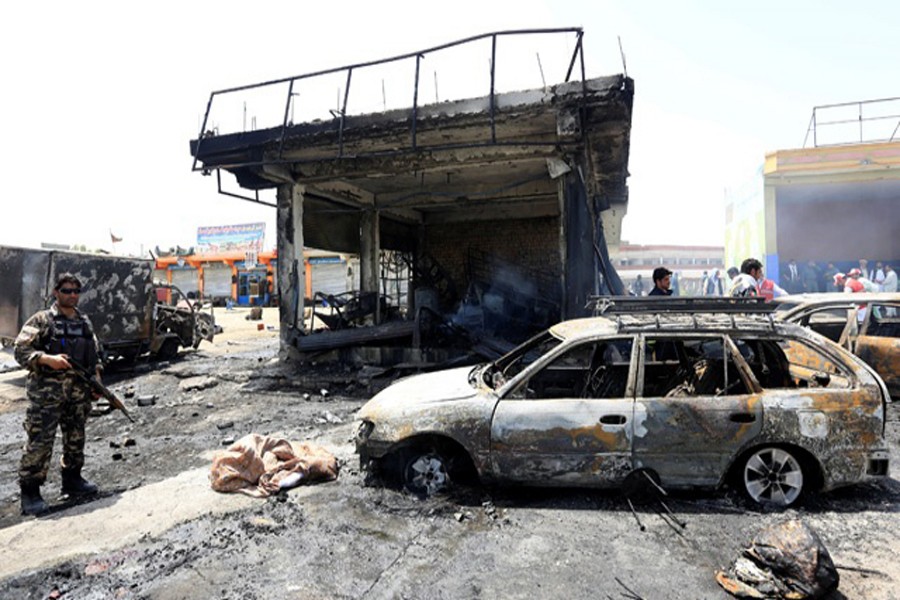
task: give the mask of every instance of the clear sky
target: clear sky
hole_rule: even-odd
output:
[[[15,2],[5,8],[0,48],[3,190],[0,244],[34,246],[43,241],[111,248],[109,231],[125,239],[117,249],[128,252],[195,243],[197,226],[266,221],[268,247],[275,244],[274,210],[216,194],[215,180],[190,171],[189,140],[196,137],[210,91],[395,55],[494,30],[572,26],[585,28],[586,69],[589,78],[622,72],[618,36],[636,89],[630,159],[630,202],[622,236],[633,243],[720,244],[724,241],[722,204],[725,187],[738,185],[759,167],[768,151],[802,146],[813,105],[900,96],[900,3],[892,0],[852,3],[829,0],[730,2],[719,0],[627,0],[480,2],[240,2],[230,1],[87,2]],[[449,63],[440,74],[440,86],[447,89],[468,67]],[[523,52],[519,69],[534,72],[534,52]]]

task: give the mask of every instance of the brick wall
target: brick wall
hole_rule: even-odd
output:
[[[425,249],[450,273],[460,292],[464,292],[467,284],[466,271],[467,258],[471,249],[487,253],[515,266],[542,271],[558,281],[561,271],[559,218],[555,217],[533,219],[483,221],[433,225],[426,228]]]

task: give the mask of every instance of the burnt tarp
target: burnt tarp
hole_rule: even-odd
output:
[[[739,598],[791,599],[796,600],[822,598],[838,587],[839,575],[828,551],[814,530],[801,521],[795,519],[768,527],[759,533],[736,561],[728,573],[716,572],[716,580],[726,591]]]
[[[584,181],[579,171],[566,174],[565,201],[566,256],[564,265],[567,287],[564,318],[573,318],[590,315],[590,311],[586,308],[589,297],[596,294],[609,295],[621,295],[625,292],[623,284],[610,260],[602,222],[602,211],[610,207],[601,196],[589,197]],[[583,223],[590,223],[591,227],[584,227]]]

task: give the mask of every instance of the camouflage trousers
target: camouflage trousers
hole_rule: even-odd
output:
[[[62,469],[78,473],[84,464],[85,426],[91,407],[92,394],[81,382],[70,377],[64,377],[59,379],[41,378],[29,379],[27,386],[27,397],[29,404],[24,422],[27,438],[18,472],[20,484],[43,484],[46,479],[52,453],[57,427],[61,430],[63,447],[61,461]]]

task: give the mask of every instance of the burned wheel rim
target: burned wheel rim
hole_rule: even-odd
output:
[[[750,498],[759,503],[786,506],[793,504],[800,496],[803,490],[804,480],[803,470],[799,462],[791,453],[784,449],[771,447],[759,450],[753,454],[747,459],[743,472],[743,478],[745,489]]]
[[[430,496],[447,488],[450,483],[450,479],[445,462],[441,456],[433,453],[414,456],[408,463],[405,472],[405,482],[408,488],[415,492]]]

